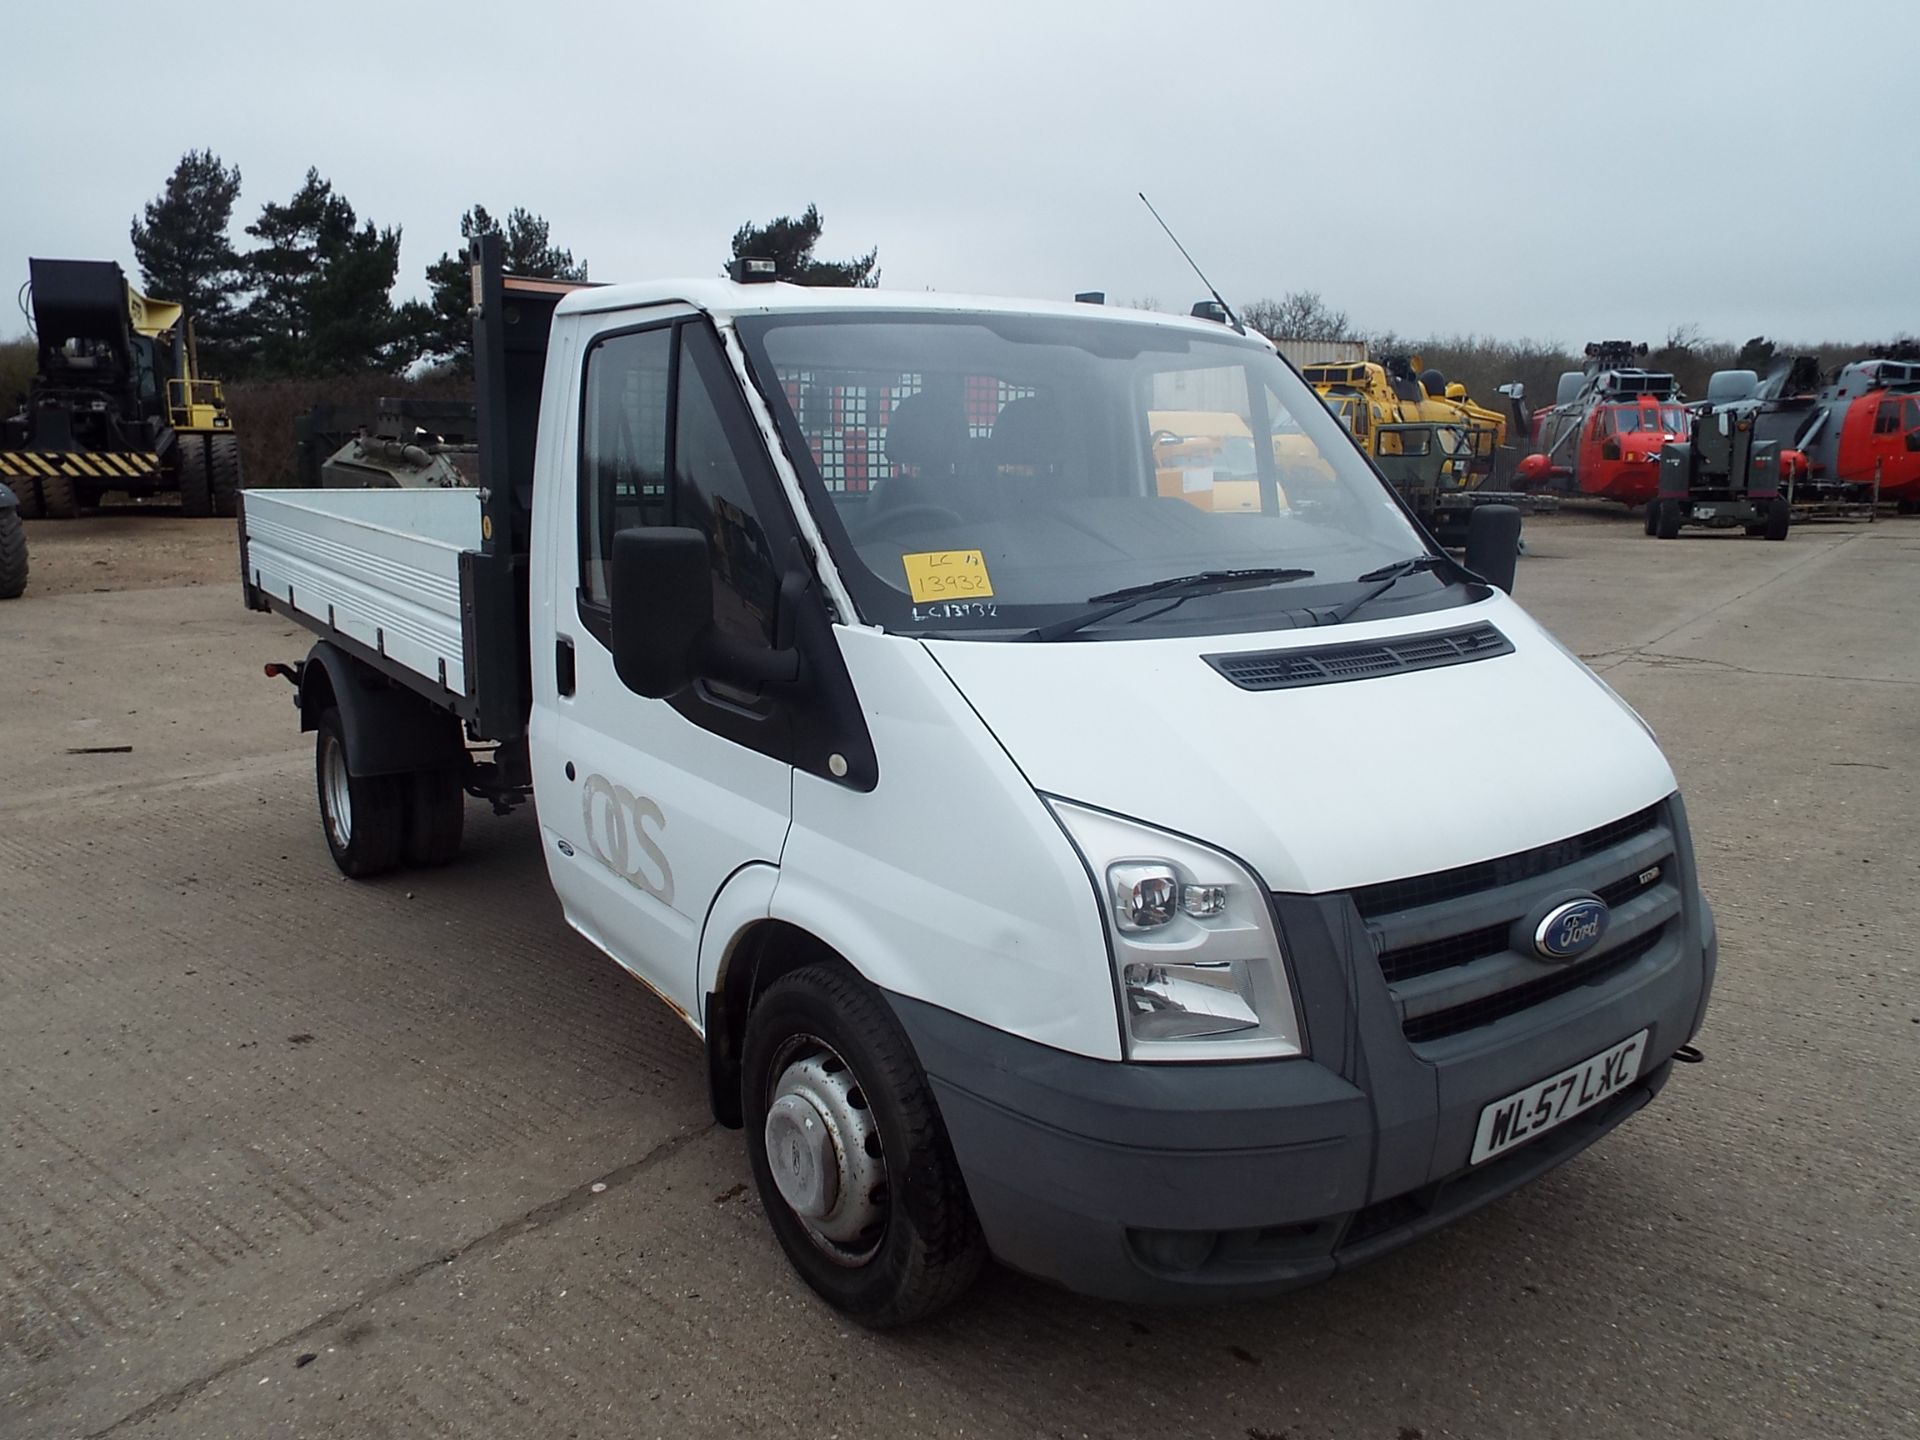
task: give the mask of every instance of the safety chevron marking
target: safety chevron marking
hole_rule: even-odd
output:
[[[68,452],[0,451],[0,477],[32,478],[41,475],[56,475],[74,478],[134,478],[155,473],[159,468],[158,456],[150,452]]]

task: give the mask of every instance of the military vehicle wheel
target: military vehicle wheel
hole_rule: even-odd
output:
[[[456,769],[416,771],[407,776],[406,829],[403,850],[407,864],[422,867],[444,865],[456,857],[462,842],[465,800],[461,772]]]
[[[24,526],[19,510],[12,506],[0,508],[0,600],[16,598],[24,591],[28,576],[28,558]]]
[[[36,479],[22,476],[4,482],[14,495],[18,503],[19,513],[23,519],[40,519],[44,510],[39,485]]]
[[[242,486],[240,449],[237,437],[229,434],[208,437],[211,505],[214,514],[229,519],[236,514],[238,493]]]
[[[71,477],[63,474],[43,474],[38,481],[40,495],[41,509],[47,519],[71,519],[77,517],[79,508],[74,481]]]
[[[1659,501],[1648,501],[1644,506],[1644,533],[1649,536],[1655,536]]]
[[[215,513],[206,441],[198,435],[185,435],[178,438],[178,486],[183,514],[192,518],[206,518]]]
[[[1766,523],[1764,529],[1764,538],[1769,541],[1783,541],[1787,538],[1791,524],[1791,506],[1784,497],[1776,497],[1768,506]]]
[[[1679,500],[1667,499],[1658,502],[1655,533],[1656,537],[1662,539],[1676,538],[1682,527],[1683,517]]]
[[[387,775],[355,777],[349,773],[343,727],[337,707],[328,707],[319,718],[316,742],[316,786],[324,833],[337,868],[351,878],[367,878],[390,871],[399,863],[405,833],[405,776]]]
[[[853,1319],[874,1329],[900,1325],[933,1313],[958,1298],[974,1281],[986,1257],[986,1246],[931,1088],[898,1021],[882,998],[842,964],[813,964],[779,978],[757,999],[747,1017],[742,1050],[742,1109],[749,1164],[764,1212],[791,1264],[818,1294]]]

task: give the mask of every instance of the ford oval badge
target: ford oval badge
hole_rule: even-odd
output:
[[[1582,897],[1558,905],[1547,912],[1534,929],[1533,944],[1538,957],[1551,962],[1567,962],[1589,950],[1602,939],[1610,923],[1610,911],[1606,903],[1595,897]]]

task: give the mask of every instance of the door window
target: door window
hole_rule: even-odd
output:
[[[718,341],[703,321],[686,322],[612,335],[588,350],[581,444],[580,593],[582,615],[589,628],[605,643],[614,534],[633,525],[695,528],[707,536],[712,564],[714,627],[736,645],[772,647],[777,619],[779,571],[754,493],[772,494],[771,482]]]

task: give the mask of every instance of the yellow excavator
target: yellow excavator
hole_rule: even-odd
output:
[[[142,295],[112,261],[30,259],[31,316],[37,340],[37,370],[17,412],[0,424],[0,479],[16,494],[22,515],[69,519],[111,491],[141,497],[177,490],[184,514],[233,516],[242,482],[239,444],[220,383],[200,376],[190,320],[182,305]]]

